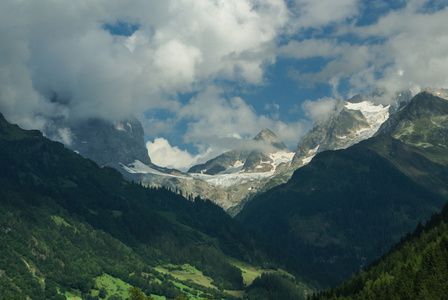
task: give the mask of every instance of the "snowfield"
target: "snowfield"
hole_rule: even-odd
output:
[[[197,174],[189,174],[194,178],[202,180],[206,182],[212,186],[219,188],[228,188],[237,185],[243,184],[249,182],[253,182],[261,180],[269,177],[274,175],[276,170],[278,166],[284,163],[290,163],[294,156],[295,152],[285,151],[279,151],[274,153],[270,153],[269,156],[273,162],[265,161],[261,161],[260,164],[264,164],[269,163],[273,166],[272,170],[267,172],[261,172],[247,173],[242,170],[243,163],[239,161],[233,166],[215,175]]]
[[[350,110],[357,110],[361,112],[366,119],[370,126],[370,128],[363,128],[356,132],[354,137],[353,142],[356,143],[371,137],[377,132],[380,127],[389,117],[389,111],[390,105],[384,106],[380,104],[376,105],[369,101],[364,101],[359,103],[354,103],[346,102],[345,107]]]
[[[148,166],[137,160],[127,166],[121,163],[122,166],[127,172],[135,174],[149,174],[186,179],[194,179],[203,181],[214,187],[221,188],[227,188],[249,182],[259,181],[274,175],[276,168],[282,164],[291,162],[295,153],[288,151],[279,151],[274,153],[269,154],[271,161],[261,161],[260,164],[271,164],[273,168],[271,171],[265,172],[257,172],[249,173],[243,171],[244,162],[238,161],[231,167],[215,175],[200,174],[196,173],[186,174],[182,176],[164,173]]]
[[[376,127],[376,132],[379,128],[389,117],[389,109],[390,105],[384,106],[380,104],[376,105],[369,101],[364,101],[359,103],[354,103],[346,102],[345,107],[350,110],[357,110],[361,112],[364,116],[371,127],[373,131]]]
[[[127,165],[127,166],[121,163],[120,164],[123,168],[125,170],[129,173],[134,174],[150,174],[162,176],[178,178],[187,179],[192,179],[192,178],[185,176],[181,176],[165,173],[155,169],[145,164],[138,160],[136,160],[131,164]]]

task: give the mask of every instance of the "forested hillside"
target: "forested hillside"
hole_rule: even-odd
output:
[[[221,209],[210,202],[199,199],[189,201],[181,196],[166,190],[148,189],[136,184],[124,181],[118,172],[109,168],[100,168],[94,163],[64,148],[62,144],[49,141],[36,131],[25,131],[8,123],[0,115],[0,231],[0,294],[9,297],[21,297],[29,296],[33,299],[47,299],[57,295],[74,295],[85,298],[99,296],[102,286],[99,282],[107,276],[124,284],[121,291],[115,290],[115,294],[123,296],[124,286],[138,286],[147,294],[174,298],[182,293],[198,299],[211,295],[217,298],[233,298],[232,294],[241,297],[248,282],[239,266],[244,263],[273,274],[283,274],[277,268],[282,267],[295,275],[299,274],[298,264],[292,258],[241,226]],[[190,273],[200,274],[206,282],[183,281],[172,276],[176,269],[180,272],[188,269]],[[296,287],[296,279],[286,279]],[[301,297],[306,286],[301,284]],[[236,291],[227,293],[223,290]]]
[[[425,226],[419,225],[413,234],[409,234],[398,243],[392,250],[370,266],[366,271],[362,271],[351,279],[338,287],[315,295],[312,299],[445,299],[448,294],[448,207],[446,204],[441,213],[433,216]]]
[[[323,152],[317,155],[310,164],[297,170],[289,182],[265,193],[248,203],[241,213],[236,216],[238,220],[263,234],[272,241],[283,245],[297,256],[301,257],[317,270],[315,277],[324,285],[334,285],[366,266],[385,252],[404,235],[415,227],[419,221],[423,221],[444,205],[446,199],[420,186],[400,171],[386,159],[370,149],[370,141],[345,150]],[[377,138],[376,140],[393,152],[403,148],[403,144],[395,140]]]

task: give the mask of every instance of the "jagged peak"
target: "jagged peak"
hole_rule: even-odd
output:
[[[421,90],[423,91],[420,92],[426,92],[433,95],[434,96],[444,99],[448,100],[448,89],[440,88],[435,88],[427,87]]]
[[[269,140],[267,141],[274,139],[278,139],[274,133],[269,129],[268,128],[264,128],[261,132],[254,137],[253,140]]]
[[[260,133],[253,138],[253,140],[258,141],[264,141],[268,142],[277,148],[282,149],[287,149],[287,146],[279,139],[277,137],[270,129],[266,128],[264,128]]]

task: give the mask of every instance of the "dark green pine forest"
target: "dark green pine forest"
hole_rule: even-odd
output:
[[[368,269],[361,272],[336,288],[327,290],[313,296],[312,299],[446,299],[448,291],[448,207],[446,204],[441,213],[432,216],[425,226],[419,225],[413,233],[406,236],[385,255],[380,259],[372,263]]]
[[[243,296],[250,299],[266,293],[260,284],[253,288],[245,280],[241,265],[253,266],[270,273],[266,280],[274,286],[286,286],[291,289],[292,298],[304,298],[307,286],[302,283],[299,265],[294,258],[266,241],[255,233],[245,229],[218,207],[208,201],[197,198],[188,200],[177,194],[164,189],[149,189],[124,180],[116,170],[109,168],[100,168],[92,161],[88,160],[65,148],[62,144],[48,140],[39,131],[26,131],[8,123],[0,114],[0,299],[74,299],[121,299],[129,296],[126,291],[130,287],[139,288],[143,293],[156,299],[170,299],[186,297],[190,299],[232,299]],[[209,279],[209,283],[185,279],[172,275],[185,270]]]

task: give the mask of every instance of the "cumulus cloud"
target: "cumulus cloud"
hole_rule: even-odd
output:
[[[212,153],[216,155],[242,140],[250,138],[265,127],[281,130],[281,136],[293,147],[301,133],[300,123],[286,124],[256,113],[244,100],[238,97],[223,98],[219,95],[222,91],[213,85],[218,81],[237,82],[241,85],[258,85],[263,83],[264,67],[275,62],[275,49],[278,35],[282,33],[291,16],[283,0],[239,0],[225,1],[191,0],[151,2],[140,0],[124,3],[120,1],[94,2],[85,0],[75,1],[22,1],[6,0],[0,2],[0,100],[0,109],[11,121],[24,127],[42,129],[48,137],[71,145],[70,121],[95,117],[117,120],[136,115],[142,117],[148,137],[172,133],[180,123],[188,124],[184,140],[195,143],[201,154],[194,156],[169,144],[164,138],[147,143],[153,160],[165,166],[167,160],[181,169]],[[112,29],[117,22],[128,26],[128,35],[115,35]],[[178,97],[179,93],[200,93],[185,104]],[[156,112],[166,110],[170,117],[159,117],[153,112],[148,120],[143,116],[146,111]]]
[[[149,141],[146,144],[148,154],[151,158],[152,162],[159,166],[171,168],[175,168],[182,171],[187,171],[190,167],[211,157],[212,153],[212,149],[208,148],[205,152],[194,155],[185,150],[181,150],[179,147],[170,145],[169,141],[163,138],[155,138],[153,142]]]
[[[379,85],[388,89],[396,90],[403,89],[410,89],[416,92],[427,86],[442,87],[448,87],[448,78],[445,73],[448,66],[448,54],[446,50],[448,46],[448,33],[443,29],[448,27],[448,6],[436,12],[424,10],[424,3],[417,1],[410,1],[408,5],[401,10],[392,12],[379,20],[377,24],[364,28],[354,30],[362,36],[383,38],[387,40],[384,45],[378,48],[378,56],[381,60],[380,70],[382,74],[378,81]]]
[[[335,110],[339,101],[333,98],[325,97],[315,101],[307,100],[302,103],[302,108],[305,112],[307,116],[314,120],[320,120],[325,119],[331,115]]]
[[[301,109],[312,119],[324,118],[334,108],[336,99],[378,88],[393,91],[410,89],[414,92],[425,86],[447,87],[448,9],[444,2],[409,0],[394,6],[384,1],[369,2],[361,0],[225,0],[107,1],[1,0],[0,6],[0,111],[10,120],[24,127],[44,130],[55,139],[70,143],[69,121],[92,117],[100,117],[116,121],[135,114],[143,120],[147,134],[150,138],[177,131],[182,124],[184,141],[201,147],[198,153],[207,153],[208,147],[214,151],[249,140],[263,128],[269,128],[290,147],[294,147],[309,124],[300,120],[288,121],[281,115],[285,102],[276,99],[274,104],[256,105],[263,111],[258,111],[232,88],[236,86],[249,89],[267,85],[266,70],[280,58],[298,63],[290,74],[299,84],[299,88],[328,84],[331,88],[331,97],[290,104]],[[301,67],[300,62],[318,57],[322,59],[318,68]],[[112,29],[114,24],[128,24],[127,35],[116,35]],[[159,140],[152,142],[182,156],[184,152]],[[369,13],[371,7],[377,15],[368,17],[372,22],[357,22]],[[184,161],[193,161],[196,157],[192,156]],[[188,99],[185,94],[195,95]]]
[[[297,25],[301,28],[309,28],[326,26],[332,23],[345,22],[349,18],[356,16],[359,10],[359,0],[340,0],[336,1],[332,0],[298,0],[294,2],[293,10],[298,16],[296,20]]]
[[[83,0],[77,1],[22,1],[6,0],[0,2],[0,39],[2,43],[0,55],[0,110],[19,123],[41,128],[48,118],[73,119],[91,117],[118,119],[150,109],[160,108],[169,109],[177,105],[176,94],[199,90],[214,80],[236,80],[250,84],[258,84],[262,81],[264,64],[274,61],[272,50],[276,37],[288,19],[288,13],[285,3],[279,0],[252,1],[246,0],[222,1],[194,0],[152,2],[137,0],[127,3],[119,1],[95,2]],[[132,36],[115,36],[103,26],[116,22],[127,22],[138,25]]]
[[[188,120],[188,127],[185,136],[186,142],[208,142],[213,141],[217,143],[216,137],[221,138],[225,138],[238,136],[247,139],[251,138],[257,134],[264,128],[268,128],[274,131],[278,137],[288,145],[293,146],[303,132],[303,126],[301,121],[289,123],[285,123],[265,115],[258,115],[252,107],[239,97],[233,97],[229,99],[222,96],[223,90],[215,86],[209,86],[207,89],[191,99],[188,104],[184,105],[177,114],[180,118]]]
[[[312,87],[317,83],[326,83],[333,86],[334,97],[341,89],[340,81],[346,81],[344,96],[371,91],[376,88],[386,89],[391,93],[403,90],[411,90],[415,93],[425,86],[444,87],[448,86],[448,79],[446,75],[446,69],[448,65],[448,35],[445,30],[448,26],[448,10],[447,3],[443,6],[437,5],[429,1],[408,1],[402,7],[391,10],[379,17],[377,21],[370,25],[358,26],[354,21],[339,27],[336,31],[329,35],[315,37],[300,41],[292,41],[279,49],[279,55],[301,59],[312,57],[322,57],[327,59],[320,70],[303,72],[299,68],[291,72],[291,76],[303,87]],[[356,12],[353,15],[356,20]]]

